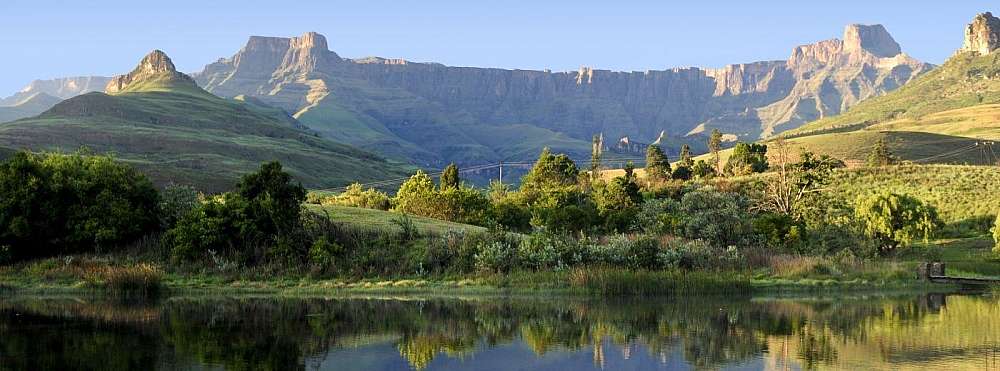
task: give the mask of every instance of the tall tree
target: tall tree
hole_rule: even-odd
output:
[[[670,179],[672,171],[668,158],[661,149],[659,145],[654,145],[647,146],[646,159],[646,175],[648,179],[655,181],[660,181]]]
[[[710,151],[712,155],[712,161],[717,173],[721,174],[722,172],[719,153],[721,149],[722,141],[722,133],[717,129],[713,129],[708,142],[708,146]]]
[[[868,166],[875,167],[886,166],[894,164],[896,160],[895,156],[890,150],[884,138],[881,138],[874,146],[867,159]]]
[[[458,166],[454,163],[450,163],[445,169],[440,177],[440,190],[453,189],[458,189],[460,180]]]
[[[680,156],[680,165],[685,166],[689,168],[693,166],[694,164],[690,151],[690,147],[688,144],[684,144],[681,149]]]
[[[598,135],[594,135],[592,141],[592,151],[590,171],[591,171],[591,178],[596,179],[600,178],[600,173],[602,165],[603,143],[603,133]]]

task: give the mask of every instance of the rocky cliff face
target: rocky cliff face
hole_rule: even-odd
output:
[[[104,89],[107,94],[114,94],[137,90],[141,87],[148,88],[149,84],[158,85],[168,85],[185,84],[194,85],[194,80],[182,73],[178,72],[169,57],[163,52],[159,50],[154,50],[143,58],[135,69],[127,74],[118,76],[110,80]]]
[[[976,16],[973,21],[966,27],[964,43],[961,51],[966,52],[973,52],[982,55],[987,55],[1000,48],[1000,19],[987,12]]]
[[[649,143],[665,131],[670,136],[694,135],[714,127],[747,140],[769,136],[812,120],[840,112],[861,100],[890,91],[932,67],[904,55],[897,44],[882,26],[851,25],[846,28],[843,40],[834,39],[795,48],[789,60],[737,64],[718,69],[682,68],[658,71],[618,72],[584,67],[577,71],[559,72],[456,67],[383,58],[345,59],[328,50],[326,39],[314,32],[295,38],[252,37],[237,54],[207,66],[194,77],[203,88],[222,97],[251,96],[291,112],[305,124],[330,137],[432,166],[454,160],[462,162],[505,159],[518,143],[494,144],[470,134],[482,127],[501,128],[527,124],[554,136],[563,135],[586,153],[591,136],[599,132],[610,138],[627,136]]]
[[[61,99],[67,99],[78,95],[96,91],[102,91],[110,80],[108,77],[92,76],[87,76],[83,77],[72,77],[47,80],[35,80],[18,92],[7,98],[0,99],[0,106],[12,106],[40,93]]]

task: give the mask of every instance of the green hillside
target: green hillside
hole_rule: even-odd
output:
[[[407,170],[372,154],[350,146],[319,138],[318,134],[300,129],[301,125],[282,111],[244,102],[219,98],[200,89],[189,79],[168,78],[173,72],[141,76],[116,95],[91,93],[65,100],[37,117],[0,124],[0,147],[27,149],[34,151],[75,151],[83,147],[98,153],[113,153],[118,159],[132,164],[149,175],[158,184],[191,184],[203,190],[212,192],[229,189],[241,175],[255,170],[261,162],[278,160],[307,187],[325,187],[345,185],[353,181],[369,181],[404,176]]]
[[[909,83],[889,94],[864,101],[843,114],[810,123],[790,132],[789,135],[801,135],[816,131],[855,126],[865,127],[877,124],[901,120],[917,123],[923,118],[930,115],[979,105],[1000,103],[1000,53],[993,53],[981,56],[974,53],[958,53],[943,65]],[[994,116],[1000,113],[995,110],[996,106],[990,106],[988,110]],[[993,125],[999,125],[994,120]]]
[[[392,221],[401,217],[402,213],[354,207],[329,205],[306,205],[310,211],[327,214],[335,221],[349,224],[354,226],[378,229],[399,229]],[[445,221],[421,216],[409,215],[409,217],[419,231],[426,233],[444,233],[450,231],[465,231],[469,232],[486,230],[485,228],[476,226]]]

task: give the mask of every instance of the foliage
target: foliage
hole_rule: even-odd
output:
[[[656,181],[661,181],[671,179],[672,171],[670,163],[667,157],[662,150],[659,145],[653,144],[647,147],[646,156],[646,165],[645,169],[647,178]]]
[[[595,188],[593,197],[600,216],[605,219],[605,225],[610,230],[623,230],[631,223],[632,215],[643,199],[639,187],[631,170],[627,168],[625,176],[617,177],[607,184],[600,184]]]
[[[721,173],[722,171],[720,161],[719,151],[721,150],[722,142],[722,133],[717,129],[713,129],[710,135],[708,143],[708,147],[712,156],[712,163],[715,168],[717,173]]]
[[[459,173],[457,165],[454,163],[450,163],[443,171],[440,177],[440,190],[443,191],[450,189],[456,189],[459,187],[460,183]]]
[[[896,247],[909,245],[916,238],[923,238],[925,243],[938,228],[941,223],[934,207],[925,204],[913,197],[882,191],[859,197],[855,203],[855,217],[861,224],[865,234],[869,237],[880,241],[882,254],[893,251]]]
[[[843,167],[843,163],[825,155],[818,157],[804,150],[800,155],[800,161],[793,164],[789,162],[788,153],[788,147],[785,141],[779,139],[774,146],[776,150],[774,172],[772,176],[763,179],[764,184],[762,205],[764,209],[786,215],[793,215],[802,199],[821,190],[829,181],[833,168]]]
[[[283,171],[280,164],[273,162],[262,164],[258,172],[246,175],[237,186],[235,192],[229,192],[207,201],[180,219],[176,226],[164,235],[164,243],[171,248],[175,259],[190,260],[211,251],[242,255],[249,259],[258,260],[267,254],[288,258],[305,255],[305,251],[298,253],[292,250],[297,248],[293,240],[300,230],[301,205],[305,198],[306,192],[300,184],[292,182],[291,176]]]
[[[766,213],[754,219],[753,226],[755,233],[763,237],[769,246],[780,247],[793,248],[803,241],[804,237],[804,225],[787,214]]]
[[[677,166],[674,170],[672,174],[672,179],[685,181],[691,179],[693,175],[693,172],[691,167],[686,166],[682,163]]]
[[[389,210],[392,203],[390,197],[384,192],[379,191],[373,188],[366,190],[358,183],[353,183],[347,187],[343,193],[322,199],[320,203],[326,205],[336,205],[356,207],[380,210]]]
[[[876,143],[869,154],[867,160],[867,165],[871,167],[878,167],[891,165],[897,162],[896,156],[890,151],[884,138],[880,138]]]
[[[141,173],[106,156],[68,155],[50,154],[42,156],[21,151],[0,165],[0,246],[9,246],[12,259],[47,256],[58,254],[110,249],[159,229],[159,196],[150,181]]]
[[[171,228],[185,215],[189,213],[197,207],[200,203],[200,195],[192,186],[170,184],[160,194],[160,208],[162,225],[167,229]]]
[[[419,170],[401,185],[394,199],[395,210],[401,212],[418,215],[429,216],[437,215],[439,202],[433,181],[425,172]]]
[[[680,202],[667,198],[649,200],[642,204],[633,221],[632,230],[661,235],[666,234],[674,234],[679,233],[682,229],[683,218],[680,211]]]
[[[680,212],[682,216],[682,228],[680,235],[692,239],[702,239],[714,246],[721,247],[744,245],[753,242],[753,230],[749,211],[750,204],[749,200],[745,195],[727,192],[722,192],[710,187],[706,187],[685,194],[680,203]]]
[[[688,144],[684,144],[681,148],[679,159],[679,165],[682,166],[691,167],[694,165],[694,161],[692,160],[691,149]]]
[[[336,265],[336,259],[342,253],[343,249],[340,245],[335,242],[328,241],[327,236],[322,236],[314,241],[309,251],[309,262],[315,267],[323,271],[329,270]]]
[[[562,269],[582,263],[587,257],[586,247],[578,241],[568,235],[541,231],[532,234],[520,244],[518,251],[518,260],[524,267],[537,270],[548,269]]]
[[[690,174],[686,177],[690,179],[691,175],[692,175],[700,179],[706,179],[711,178],[717,175],[714,168],[707,163],[703,160],[698,160],[690,170]],[[678,179],[684,179],[682,177]]]
[[[110,266],[96,267],[87,271],[84,275],[84,281],[92,287],[100,289],[111,295],[122,297],[130,297],[137,296],[141,297],[154,295],[158,293],[162,286],[163,272],[158,267],[145,263],[140,263],[132,266]]]
[[[748,175],[754,173],[762,173],[768,169],[767,146],[762,144],[750,143],[738,143],[733,150],[727,162],[724,170],[725,174],[732,176],[739,176]]]
[[[476,268],[480,271],[498,273],[505,273],[510,271],[518,265],[517,257],[518,247],[518,237],[501,228],[494,228],[490,233],[488,238],[480,243],[474,256]]]
[[[542,191],[549,189],[575,185],[579,171],[573,161],[566,154],[553,155],[547,147],[542,152],[530,171],[521,180],[521,192]]]
[[[996,220],[992,229],[993,236],[995,243],[994,251],[1000,252],[1000,214],[998,214]]]

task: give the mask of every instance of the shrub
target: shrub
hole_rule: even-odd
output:
[[[653,269],[661,267],[658,259],[659,247],[658,242],[649,236],[643,235],[631,237],[624,235],[611,236],[604,244],[595,244],[590,246],[589,256],[591,262],[610,266],[625,267],[636,269],[642,268]]]
[[[854,217],[860,222],[865,235],[880,242],[882,254],[893,251],[896,247],[909,245],[914,238],[922,238],[926,241],[942,224],[934,207],[924,204],[919,200],[913,197],[886,192],[880,192],[861,196],[856,200]]]
[[[506,199],[495,201],[491,204],[491,209],[490,214],[493,221],[511,230],[520,231],[525,231],[531,229],[531,213],[527,208],[523,207],[512,200]]]
[[[106,250],[121,246],[129,241],[150,233],[159,229],[158,203],[159,197],[151,182],[141,173],[106,156],[65,155],[51,154],[42,156],[21,151],[0,165],[0,245],[10,246],[12,260],[68,253]]]
[[[692,239],[702,239],[717,247],[748,245],[752,242],[753,231],[749,209],[749,201],[746,196],[735,193],[717,191],[713,188],[707,187],[685,194],[682,199],[680,205],[683,229],[681,234],[685,237]]]
[[[391,207],[391,198],[384,192],[379,191],[373,188],[366,190],[358,183],[354,183],[347,187],[345,191],[338,195],[326,198],[321,201],[322,204],[329,204],[380,210],[389,210]]]
[[[584,250],[578,241],[567,235],[540,231],[532,234],[520,244],[518,251],[518,260],[523,266],[537,270],[554,268],[559,269],[581,263],[586,258]]]
[[[517,246],[512,242],[505,240],[492,240],[483,244],[478,247],[478,252],[475,256],[476,266],[478,270],[487,272],[504,273],[511,271],[516,265],[516,260]]]
[[[682,218],[680,214],[680,206],[679,202],[669,199],[655,199],[644,202],[632,221],[632,230],[655,234],[675,234],[682,229]]]
[[[312,245],[309,251],[309,262],[315,267],[323,271],[326,271],[334,267],[338,256],[342,253],[343,249],[340,245],[335,242],[329,242],[325,236],[320,236]]]
[[[701,269],[720,268],[720,262],[724,261],[725,255],[720,254],[706,242],[699,240],[689,240],[681,238],[675,238],[666,240],[663,248],[657,256],[660,266],[667,268]]]
[[[804,226],[789,215],[773,213],[764,213],[753,220],[753,228],[755,233],[763,237],[768,245],[774,247],[793,247],[802,242],[803,237]]]

